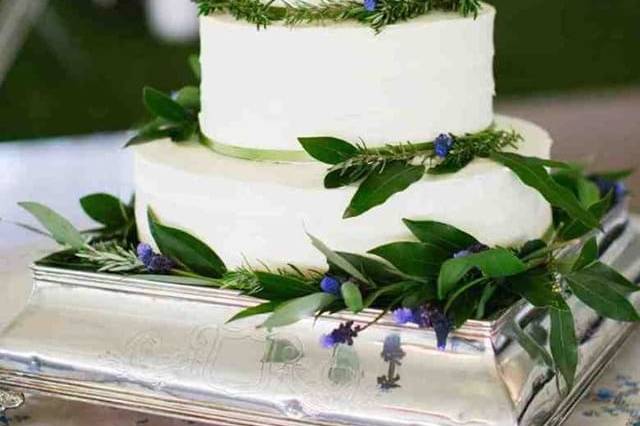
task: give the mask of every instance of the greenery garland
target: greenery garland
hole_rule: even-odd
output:
[[[476,16],[481,8],[480,0],[366,0],[362,2],[351,0],[324,0],[316,4],[304,1],[282,2],[282,6],[275,6],[273,0],[266,2],[259,0],[193,0],[198,4],[199,13],[204,16],[219,13],[227,13],[239,20],[243,20],[255,24],[258,29],[266,28],[276,22],[291,26],[305,24],[350,21],[357,21],[372,28],[379,33],[385,26],[417,17],[435,10],[459,12],[462,16]]]
[[[311,243],[326,256],[328,266],[325,271],[304,271],[295,267],[276,271],[241,268],[230,272],[214,251],[197,238],[179,229],[166,226],[149,210],[148,217],[151,233],[160,252],[156,253],[149,245],[138,243],[132,202],[125,203],[107,194],[92,194],[82,199],[81,204],[86,213],[102,226],[96,229],[81,233],[66,219],[44,205],[30,202],[19,203],[45,227],[46,234],[67,248],[40,261],[42,265],[141,276],[153,281],[234,289],[263,300],[261,304],[239,312],[231,320],[269,313],[262,326],[268,328],[286,326],[306,317],[345,310],[356,313],[368,308],[380,309],[379,317],[366,324],[344,323],[321,339],[325,347],[353,343],[358,334],[390,312],[397,323],[433,328],[438,339],[438,348],[445,350],[448,333],[470,319],[485,320],[495,318],[522,298],[550,314],[551,328],[548,344],[551,356],[539,344],[527,346],[541,352],[536,354],[563,377],[570,388],[573,383],[578,355],[573,316],[565,300],[572,294],[604,317],[622,321],[637,321],[640,317],[627,299],[638,287],[600,261],[597,241],[591,229],[569,215],[566,210],[556,208],[554,232],[544,239],[531,240],[519,248],[489,247],[463,231],[447,224],[431,221],[403,220],[414,239],[390,243],[372,249],[365,255],[334,251],[310,234]],[[580,168],[572,167],[559,170],[548,177],[572,194],[599,222],[614,203],[621,202],[625,195],[624,185],[613,180],[628,176],[628,172],[587,176]],[[379,380],[380,385],[393,385],[393,380]],[[31,225],[20,225],[33,231]],[[520,338],[528,338],[523,331]]]

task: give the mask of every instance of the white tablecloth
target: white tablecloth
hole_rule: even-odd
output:
[[[32,200],[45,203],[67,216],[79,226],[89,226],[90,222],[81,211],[78,200],[84,194],[101,191],[127,198],[131,192],[131,163],[130,152],[118,148],[127,140],[124,133],[29,142],[0,144],[0,217],[6,220],[25,221],[30,220],[15,203],[24,200]],[[638,358],[640,354],[640,331],[636,331],[611,365],[589,393],[581,402],[568,422],[568,426],[640,426],[640,373]],[[155,426],[196,424],[120,410],[64,401],[36,395],[28,395],[27,404],[21,409],[7,413],[7,418],[0,418],[0,426],[4,424],[32,426],[73,426],[77,425],[108,426],[140,425]],[[27,265],[55,246],[42,238],[6,223],[0,223],[0,329],[20,311],[31,291]]]

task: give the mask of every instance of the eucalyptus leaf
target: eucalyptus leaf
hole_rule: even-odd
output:
[[[190,116],[187,110],[169,96],[157,90],[150,87],[145,87],[143,90],[143,100],[145,105],[150,112],[156,116],[174,123],[180,123],[189,120]]]
[[[346,186],[359,181],[363,179],[369,172],[368,170],[362,169],[356,172],[351,168],[347,167],[346,169],[339,169],[333,170],[329,172],[325,175],[324,182],[324,187],[328,189],[332,189]]]
[[[334,264],[352,277],[365,283],[370,283],[370,280],[359,270],[344,257],[332,250],[321,241],[312,235],[308,233],[307,234],[311,240],[314,247],[324,254],[330,264]]]
[[[214,251],[201,241],[184,231],[162,225],[157,220],[151,209],[148,209],[148,220],[151,233],[162,254],[169,257],[190,270],[206,277],[215,278],[220,278],[227,270],[223,262]]]
[[[407,219],[403,219],[404,223],[415,236],[419,240],[424,243],[430,244],[441,247],[452,253],[460,251],[479,243],[477,239],[463,231],[450,225],[434,221],[416,221]]]
[[[360,185],[344,213],[343,218],[350,218],[358,216],[374,207],[382,204],[393,195],[397,193],[405,190],[412,184],[420,180],[424,175],[425,171],[425,167],[421,165],[417,166],[412,165],[401,162],[394,162],[387,164],[383,171],[370,173]]]
[[[317,290],[301,279],[268,272],[256,271],[255,274],[260,284],[260,289],[254,295],[262,299],[277,301],[283,301],[308,295]]]
[[[277,307],[274,311],[260,327],[270,329],[289,325],[295,323],[304,318],[312,316],[317,312],[328,306],[336,300],[336,296],[322,292],[318,292],[286,302]]]
[[[598,177],[605,180],[614,182],[623,180],[629,177],[635,173],[635,169],[624,169],[626,170],[612,171],[606,171],[593,173],[592,177],[593,176]]]
[[[193,86],[187,86],[180,89],[177,93],[176,98],[176,102],[185,108],[194,110],[199,111],[201,106],[200,101],[200,88]]]
[[[568,222],[559,229],[558,234],[561,239],[566,241],[581,237],[592,229],[586,226],[580,221],[574,218],[568,217]],[[599,201],[589,207],[589,212],[600,221],[610,209],[614,199],[613,193],[610,192]]]
[[[574,272],[566,276],[567,283],[577,298],[603,316],[609,318],[620,321],[636,321],[640,318],[632,304],[628,301],[624,295],[617,291],[608,277],[600,275],[595,275],[587,269]]]
[[[349,281],[341,285],[341,293],[345,304],[353,313],[357,313],[361,311],[364,307],[362,295],[358,286],[353,283]]]
[[[42,204],[34,202],[20,202],[18,204],[38,220],[39,223],[50,233],[52,238],[60,244],[67,245],[76,250],[83,248],[85,244],[85,240],[80,232],[65,218],[48,207]]]
[[[603,263],[598,261],[590,263],[588,266],[580,269],[582,276],[589,276],[593,279],[601,280],[613,289],[624,295],[625,294],[632,293],[640,290],[640,286],[633,283],[614,269]]]
[[[139,145],[158,140],[167,138],[171,138],[174,133],[179,129],[176,125],[172,127],[170,127],[159,129],[150,129],[141,131],[135,135],[127,141],[123,148],[126,148],[132,146]]]
[[[598,259],[598,248],[597,241],[596,237],[592,237],[584,243],[579,255],[574,264],[572,269],[575,271],[583,269],[594,262]]]
[[[335,165],[348,160],[358,153],[358,148],[346,141],[332,137],[300,137],[298,140],[306,152],[314,158],[324,163]]]
[[[550,337],[550,347],[556,368],[560,371],[566,382],[569,389],[573,387],[576,369],[578,361],[578,344],[576,336],[574,320],[571,311],[568,309],[550,309],[550,318],[551,322]]]
[[[601,196],[600,191],[597,185],[591,181],[581,176],[576,182],[576,187],[578,199],[581,203],[587,209],[600,200]]]
[[[97,222],[102,224],[109,228],[118,228],[126,226],[133,218],[129,216],[128,207],[120,200],[112,195],[104,193],[96,193],[85,196],[80,199],[80,204],[87,215]]]
[[[422,283],[413,283],[409,281],[406,285],[410,285],[413,290],[408,292],[406,296],[402,300],[402,307],[409,308],[413,309],[423,305],[427,302],[435,300],[437,298],[435,282],[430,285],[426,285]]]
[[[191,69],[194,75],[198,80],[198,81],[201,80],[201,66],[199,57],[197,54],[193,54],[188,57],[188,62]]]
[[[552,205],[563,210],[572,217],[579,221],[589,228],[600,228],[599,219],[583,207],[572,192],[566,188],[558,184],[549,174],[543,165],[548,161],[530,157],[522,156],[514,153],[496,152],[491,152],[491,159],[500,163],[511,169],[520,179],[523,183],[535,189]]]
[[[272,312],[279,306],[281,305],[281,302],[267,302],[251,307],[245,309],[239,312],[225,322],[228,323],[249,317]]]
[[[495,248],[466,256],[447,260],[442,266],[438,279],[438,295],[440,299],[444,299],[450,291],[454,289],[469,271],[477,267],[486,277],[493,278],[505,277],[509,276],[516,275],[526,270],[526,266],[517,256],[507,249],[501,248]]]
[[[559,292],[554,291],[554,282],[553,277],[547,270],[537,270],[535,271],[529,271],[510,277],[506,280],[505,287],[522,297],[534,306],[539,307],[548,307],[560,310],[568,308],[562,296]]]
[[[447,251],[436,245],[432,244],[412,242],[398,242],[384,245],[371,250],[368,252],[388,261],[398,269],[403,272],[411,276],[422,277],[437,276],[443,262],[451,256]]]
[[[372,281],[377,284],[391,284],[406,279],[406,276],[402,273],[383,262],[373,258],[356,254],[343,252],[337,252],[337,254],[346,260],[363,274],[367,279]],[[339,268],[332,264],[331,263],[331,268],[338,268],[340,272],[345,272]]]

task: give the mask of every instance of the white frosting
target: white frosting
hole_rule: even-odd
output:
[[[361,23],[350,23],[289,28],[278,24],[259,30],[252,24],[237,20],[227,15],[201,17],[202,111],[200,121],[203,132],[215,142],[251,148],[294,150],[300,149],[297,138],[303,136],[334,136],[356,141],[361,138],[371,146],[398,141],[431,139],[443,132],[461,133],[477,131],[488,126],[493,121],[493,25],[495,9],[486,4],[476,19],[455,13],[435,12],[386,28],[379,34]]]
[[[301,266],[320,267],[324,265],[324,257],[312,247],[305,230],[321,239],[334,249],[362,253],[384,243],[414,239],[402,223],[401,218],[438,220],[461,228],[488,245],[516,245],[541,236],[551,224],[551,209],[545,200],[534,190],[522,184],[509,169],[485,159],[478,159],[456,174],[435,177],[428,175],[405,191],[394,195],[385,203],[357,217],[344,220],[341,215],[355,191],[355,186],[328,190],[321,184],[327,167],[319,163],[275,163],[241,160],[219,155],[200,145],[192,144],[173,144],[167,140],[136,147],[136,212],[141,240],[151,242],[145,210],[149,204],[163,223],[186,230],[212,246],[229,266],[238,266],[246,260],[255,265],[260,260],[271,266],[293,263]],[[549,158],[552,141],[546,132],[533,124],[517,119],[497,117],[497,125],[502,128],[514,128],[525,137],[518,151],[525,155]]]

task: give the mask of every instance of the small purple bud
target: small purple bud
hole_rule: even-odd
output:
[[[325,275],[320,282],[320,286],[323,292],[335,295],[340,297],[341,291],[341,285],[340,281],[336,278],[328,275]]]
[[[447,157],[454,143],[454,141],[451,135],[442,133],[435,140],[434,145],[434,149],[436,156],[443,159]]]
[[[136,251],[137,253],[138,259],[146,266],[148,266],[154,255],[152,247],[148,244],[144,243],[140,243],[137,247]]]
[[[377,6],[377,0],[364,0],[364,9],[370,12],[376,11],[375,10]]]
[[[164,274],[168,274],[175,266],[174,262],[170,259],[164,256],[160,255],[153,255],[149,262],[146,266],[148,271],[153,273]]]
[[[321,336],[320,342],[321,346],[325,349],[330,349],[336,346],[337,344],[334,339],[331,333],[330,334],[326,334]]]
[[[385,362],[394,361],[399,361],[405,356],[405,352],[401,349],[401,337],[397,334],[391,334],[386,337],[383,344],[383,349],[381,355]]]

